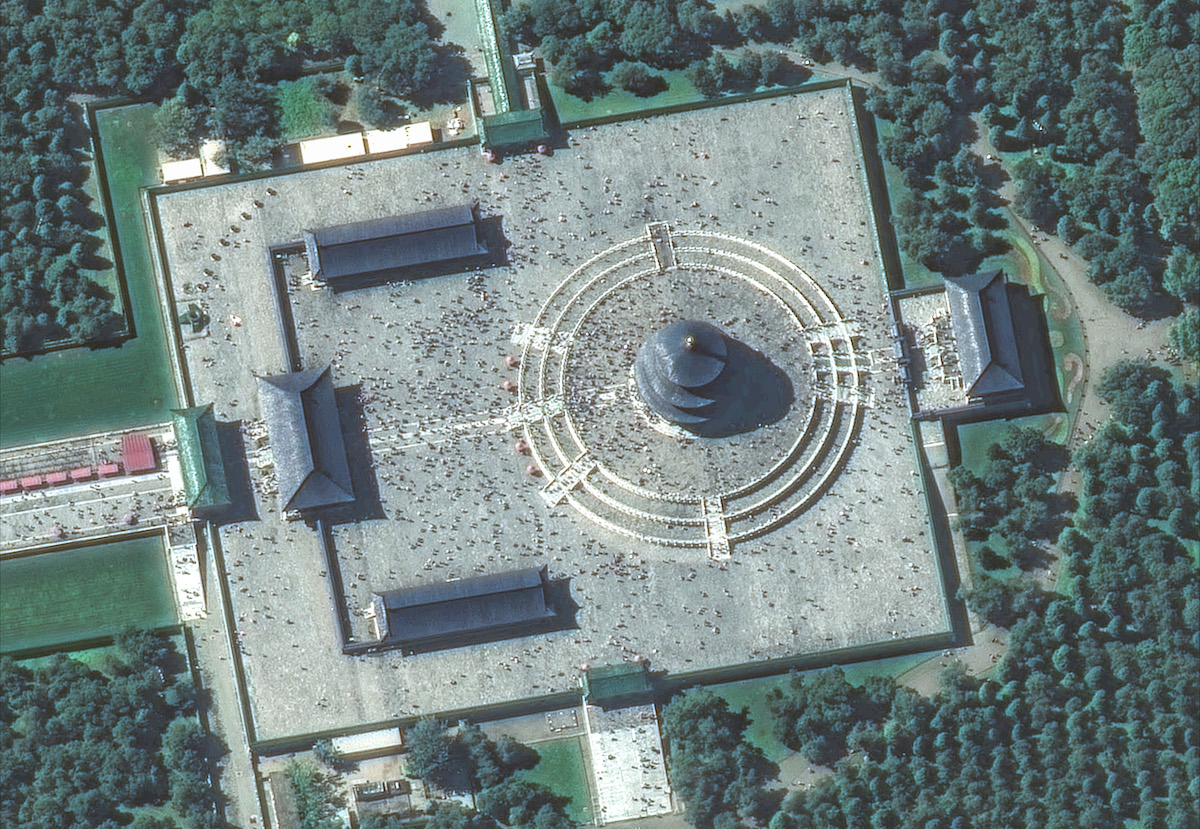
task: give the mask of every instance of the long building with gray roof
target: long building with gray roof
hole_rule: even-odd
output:
[[[303,237],[310,268],[314,277],[325,281],[336,289],[364,279],[392,276],[403,277],[485,259],[490,254],[480,234],[477,206],[472,203],[409,214],[369,220],[305,231]]]
[[[423,585],[377,594],[373,601],[376,630],[383,645],[410,650],[434,650],[482,641],[501,639],[527,634],[552,625],[558,614],[548,597],[545,568],[528,568],[463,579]]]

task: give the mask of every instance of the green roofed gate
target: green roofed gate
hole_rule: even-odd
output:
[[[172,410],[172,418],[188,506],[195,513],[225,509],[232,505],[212,404],[208,405]]]
[[[622,663],[613,665],[590,668],[584,673],[581,681],[585,703],[608,709],[625,707],[650,703],[653,699],[653,690],[645,663]]]

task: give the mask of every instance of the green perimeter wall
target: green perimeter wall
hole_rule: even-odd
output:
[[[178,405],[167,349],[167,334],[160,310],[139,189],[157,184],[157,152],[148,140],[155,106],[149,105],[96,108],[90,114],[99,131],[94,169],[112,207],[106,219],[115,230],[113,252],[120,262],[135,337],[118,346],[93,349],[82,346],[27,358],[8,358],[0,366],[0,446],[6,447],[67,437],[72,435],[126,428],[169,419],[169,409]]]
[[[48,552],[0,559],[0,653],[28,652],[84,642],[92,643],[112,636],[127,626],[158,628],[174,625],[178,622],[163,535],[157,531],[150,534],[100,544],[62,548]]]

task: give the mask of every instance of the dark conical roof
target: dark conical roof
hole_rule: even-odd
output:
[[[683,320],[668,325],[651,336],[639,351],[635,361],[635,377],[640,394],[650,408],[669,421],[679,424],[703,423],[708,417],[704,409],[717,401],[706,388],[715,382],[727,366],[728,349],[725,335],[714,326],[701,321]]]

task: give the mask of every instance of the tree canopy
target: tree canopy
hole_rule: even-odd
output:
[[[0,745],[5,746],[0,765],[0,825],[72,829],[111,828],[130,820],[130,811],[142,806],[170,806],[184,829],[208,829],[217,825],[208,773],[210,748],[188,693],[171,693],[179,684],[191,684],[168,640],[157,634],[131,633],[118,638],[118,655],[99,663],[103,671],[59,654],[32,666],[6,658],[0,661]],[[134,826],[154,826],[139,811]]]
[[[0,153],[0,342],[4,354],[35,352],[53,344],[113,341],[127,330],[111,293],[88,272],[114,267],[97,255],[102,217],[93,210],[82,186],[89,173],[81,161],[87,135],[79,107],[67,103],[72,93],[142,97],[165,101],[156,137],[169,152],[194,152],[199,137],[225,139],[231,161],[243,171],[262,166],[298,118],[321,124],[322,112],[304,112],[304,90],[286,85],[321,61],[352,60],[371,91],[366,109],[379,111],[378,96],[434,97],[454,49],[437,44],[434,24],[419,0],[225,0],[204,4],[194,0],[125,2],[116,0],[0,0],[0,92],[0,128],[5,138]]]
[[[768,800],[763,786],[778,772],[758,748],[745,739],[748,717],[745,711],[733,712],[725,700],[707,689],[697,689],[676,697],[663,709],[663,730],[668,746],[672,785],[685,801],[687,819],[701,829],[717,826],[737,825],[742,818],[760,815]]]
[[[880,83],[868,103],[887,123],[880,140],[881,153],[903,173],[910,193],[894,205],[898,241],[908,257],[948,276],[969,272],[1006,244],[997,233],[1007,222],[993,189],[996,177],[968,150],[982,122],[999,151],[1028,151],[1030,158],[1014,167],[1018,209],[1049,231],[1058,231],[1090,260],[1089,275],[1117,305],[1133,313],[1154,317],[1175,310],[1178,300],[1196,301],[1200,277],[1192,264],[1188,280],[1168,277],[1168,260],[1176,249],[1200,255],[1200,94],[1193,80],[1200,72],[1200,17],[1193,2],[1133,3],[1127,8],[1103,2],[1043,3],[1036,0],[974,0],[953,4],[932,0],[774,0],[720,13],[703,0],[670,5],[657,0],[598,0],[581,5],[563,0],[517,0],[503,17],[510,35],[539,47],[554,67],[551,78],[569,92],[588,98],[605,91],[608,81],[624,87],[628,68],[606,79],[604,73],[622,61],[641,61],[658,68],[687,67],[692,84],[706,97],[768,83],[772,73],[758,73],[755,52],[739,60],[731,49],[749,42],[790,43],[817,62],[835,61],[879,74]],[[954,176],[938,174],[948,164]]]

